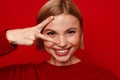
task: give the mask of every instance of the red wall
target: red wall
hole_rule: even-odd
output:
[[[117,75],[120,77],[120,48],[119,50],[120,42],[120,8],[119,3],[120,5],[120,0],[74,0],[79,7],[83,15],[84,23],[84,36],[85,48],[79,56],[82,56],[84,60],[93,64],[110,69],[111,70]],[[46,0],[3,0],[1,1],[0,2],[0,30],[7,28],[8,29],[17,28],[28,27],[32,26],[36,24],[36,20],[35,20],[37,12]],[[43,60],[46,58],[45,54],[39,51],[38,52],[34,46],[30,47],[23,46],[19,46],[18,49],[10,54],[0,58],[0,66],[4,66],[8,65],[13,64],[27,63],[32,61],[33,62],[37,63]]]

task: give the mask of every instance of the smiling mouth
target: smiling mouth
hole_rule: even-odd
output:
[[[70,48],[64,49],[54,49],[55,54],[58,56],[65,56],[69,54],[71,46]]]

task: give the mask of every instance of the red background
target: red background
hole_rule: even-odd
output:
[[[84,60],[90,63],[103,67],[107,68],[111,70],[117,75],[120,77],[120,46],[120,21],[119,23],[120,15],[120,0],[74,0],[75,2],[79,7],[83,15],[84,23],[84,34],[85,50],[83,50],[80,55],[81,56],[82,56]],[[0,3],[0,30],[7,28],[8,29],[18,28],[29,27],[36,25],[36,15],[41,6],[47,1],[45,0],[1,0]],[[36,50],[36,49],[33,45],[32,47],[24,46],[19,46],[18,49],[10,54],[7,55],[0,58],[0,66],[4,66],[12,64],[19,64],[24,63],[33,62],[37,63],[40,62],[46,58],[46,55]]]

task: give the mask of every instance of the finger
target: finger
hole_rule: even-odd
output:
[[[55,44],[59,43],[58,40],[54,39],[42,34],[37,34],[36,37],[39,38],[44,39],[42,40],[48,41],[53,43],[57,43]]]
[[[28,46],[32,46],[34,44],[34,40],[33,40],[27,39],[29,40],[26,40],[25,44]]]
[[[36,26],[36,28],[41,29],[43,29],[47,24],[51,22],[54,18],[55,17],[51,16],[49,17]]]
[[[23,38],[28,39],[34,41],[36,39],[35,36],[28,36]]]
[[[29,39],[24,39],[24,41],[20,41],[16,42],[16,44],[23,45],[30,46],[34,44],[34,41]]]

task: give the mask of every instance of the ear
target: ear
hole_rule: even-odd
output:
[[[84,49],[84,42],[83,35],[83,31],[80,35],[80,47],[83,51]]]

